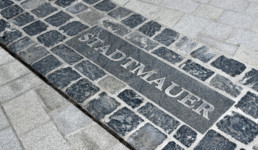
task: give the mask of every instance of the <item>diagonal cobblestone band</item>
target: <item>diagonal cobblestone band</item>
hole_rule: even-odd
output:
[[[53,0],[49,1],[39,0],[0,0],[0,45],[21,60],[43,77],[53,86],[69,97],[89,114],[127,142],[132,148],[139,149],[232,149],[248,148],[252,147],[258,139],[258,126],[257,122],[258,112],[258,70],[228,56],[220,55],[211,51],[208,46],[199,43],[157,22],[123,7],[109,0]]]

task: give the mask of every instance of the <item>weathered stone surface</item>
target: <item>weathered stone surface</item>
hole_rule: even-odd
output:
[[[26,50],[22,51],[18,53],[19,57],[28,64],[32,64],[33,63],[39,59],[47,55],[48,54],[50,53],[44,48],[45,47],[39,46],[33,45],[35,46],[32,46]]]
[[[226,78],[220,75],[216,75],[210,82],[210,86],[211,85],[223,91],[224,91],[234,97],[236,97],[241,93],[242,89],[242,87],[235,85],[233,82]]]
[[[0,32],[5,31],[5,30],[9,25],[5,20],[1,19],[0,20]]]
[[[59,60],[52,55],[50,55],[46,57],[37,62],[32,65],[32,68],[38,72],[39,73],[43,75],[45,75],[56,68],[62,64]]]
[[[48,27],[49,26],[44,23],[40,21],[36,21],[24,27],[23,29],[28,35],[33,36],[38,34],[46,30],[47,30]]]
[[[174,141],[170,142],[161,150],[185,150],[183,148],[178,145],[174,142],[172,142]]]
[[[46,3],[42,5],[35,9],[31,11],[33,13],[38,17],[42,18],[45,17],[54,12],[57,11],[57,8],[53,7],[50,3]]]
[[[99,81],[99,85],[105,90],[111,93],[111,94],[115,94],[116,93],[125,87],[126,85],[120,81],[115,78],[111,76],[108,76],[103,79]]]
[[[0,9],[3,9],[12,5],[14,3],[12,1],[8,0],[1,0],[0,3]]]
[[[151,21],[145,24],[141,27],[140,26],[139,31],[150,37],[153,37],[151,36],[155,35],[156,32],[160,31],[161,27],[162,26],[158,23],[153,21]]]
[[[72,85],[68,88],[67,88],[65,92],[76,101],[79,103],[82,103],[89,98],[98,92],[100,89],[88,80],[86,79],[82,79]]]
[[[128,89],[125,90],[118,95],[119,98],[121,99],[127,104],[133,108],[135,108],[139,106],[143,101],[144,99],[142,97],[132,90]]]
[[[191,51],[196,47],[197,43],[193,41],[186,37],[184,37],[177,43],[176,44],[176,48],[186,53],[190,52]]]
[[[54,3],[62,7],[66,7],[72,4],[75,0],[58,0]]]
[[[78,17],[90,25],[95,25],[99,23],[100,19],[101,19],[105,16],[103,14],[95,10],[91,9],[87,9],[87,10],[79,14]]]
[[[191,53],[191,56],[198,59],[203,62],[206,63],[211,60],[215,55],[216,57],[216,54],[214,54],[210,52],[209,53],[209,48],[205,46],[203,46],[199,48]]]
[[[23,8],[28,9],[34,9],[45,3],[45,1],[41,0],[24,0],[21,4]]]
[[[10,28],[12,29],[7,30],[0,35],[0,43],[3,44],[7,45],[12,42],[16,40],[22,36],[22,33],[16,29]]]
[[[67,14],[62,11],[59,12],[45,19],[45,21],[54,26],[57,27],[63,24],[68,21],[68,20],[72,18],[71,16]]]
[[[155,124],[162,128],[166,132],[169,134],[177,128],[180,124],[179,122],[153,105],[154,104],[148,103],[144,106],[142,107],[137,111],[140,113],[151,121]]]
[[[189,147],[195,142],[197,135],[197,133],[190,128],[185,125],[184,125],[180,127],[174,136],[174,138],[175,138],[187,147]]]
[[[12,20],[12,23],[16,24],[14,25],[22,26],[27,24],[35,20],[34,19],[34,18],[30,13],[26,12],[16,17]]]
[[[252,70],[246,73],[244,77],[240,82],[244,85],[246,85],[257,91],[258,91],[258,70],[252,69]]]
[[[23,12],[23,9],[21,8],[17,5],[13,5],[4,9],[0,12],[3,17],[7,19],[9,19],[13,17],[18,15]]]
[[[0,132],[0,141],[1,149],[4,150],[20,150],[24,149],[22,148],[20,143],[15,134],[11,128],[12,127],[5,129],[1,131]]]
[[[60,45],[59,45],[55,47],[52,49],[50,50],[64,60],[66,62],[71,65],[81,60],[82,59],[84,58],[75,52],[70,48],[63,44],[62,44]]]
[[[0,126],[0,130],[1,130],[9,126],[9,123],[7,119],[5,114],[3,112],[1,108],[0,110],[0,120],[1,118]]]
[[[104,76],[106,73],[101,69],[97,66],[90,62],[91,61],[85,60],[87,61],[84,61],[76,65],[75,68],[87,77],[92,80],[96,80]]]
[[[67,35],[72,36],[73,36],[84,30],[88,28],[89,27],[77,21],[73,21],[75,22],[71,22],[61,27],[60,26],[60,30],[63,30]]]
[[[171,50],[166,48],[167,47],[161,47],[157,49],[152,52],[154,54],[160,57],[173,64],[175,64],[181,62],[183,59],[184,58],[180,55]]]
[[[108,15],[114,18],[119,20],[127,16],[133,12],[125,8],[121,7],[118,8],[108,13]]]
[[[94,7],[99,10],[104,11],[106,12],[111,10],[115,8],[117,6],[113,3],[112,2],[111,0],[103,0],[103,1],[95,5]]]
[[[146,20],[146,18],[138,14],[134,14],[130,16],[122,21],[122,23],[131,28],[133,28],[141,24],[142,23]]]
[[[190,74],[203,81],[204,81],[210,77],[214,74],[214,72],[196,63],[191,60],[187,60],[186,62],[181,65],[180,64],[180,68],[181,68]]]
[[[179,35],[180,34],[175,31],[170,29],[165,28],[167,29],[164,29],[161,33],[154,37],[154,41],[155,40],[167,46],[171,45],[173,43],[178,39]]]
[[[254,139],[258,134],[258,124],[249,119],[237,113],[233,112],[233,114],[229,116],[229,115],[225,117],[219,122],[216,124],[219,129],[226,133],[230,135],[237,140],[243,143],[247,144],[254,140]]]
[[[72,13],[75,14],[77,14],[87,9],[88,9],[88,7],[82,3],[76,3],[76,4],[71,6],[66,9],[67,10]]]
[[[143,120],[133,112],[128,109],[128,108],[125,107],[119,110],[109,117],[110,121],[107,124],[117,133],[123,136],[127,135],[127,134],[138,126]]]
[[[85,2],[89,4],[93,4],[99,2],[101,0],[82,0]]]
[[[38,41],[48,47],[52,46],[64,40],[65,38],[66,40],[66,37],[57,31],[53,30],[49,31],[37,37]]]
[[[34,43],[35,42],[28,37],[25,37],[15,42],[10,45],[8,45],[8,49],[12,52],[16,53],[28,47]]]
[[[61,89],[67,86],[73,81],[79,78],[80,76],[80,75],[69,67],[65,68],[63,68],[52,73],[47,77],[50,82],[56,86],[56,87]]]
[[[243,97],[241,99],[236,106],[236,107],[241,109],[242,111],[251,116],[255,118],[256,120],[258,117],[258,95],[255,94],[250,92],[246,92],[248,93]]]
[[[167,137],[166,135],[162,133],[157,129],[151,125],[149,124],[147,124],[141,128],[133,134],[131,135],[127,141],[136,149],[147,150],[154,149],[164,141]]]
[[[120,104],[114,98],[110,97],[104,92],[100,94],[98,98],[96,98],[91,101],[84,107],[90,114],[99,119],[101,119],[105,117],[105,115],[109,114],[115,110]]]
[[[111,20],[105,19],[107,20],[103,20],[103,23],[102,21],[104,28],[105,26],[108,30],[112,31],[117,34],[122,36],[130,32],[130,30],[129,30],[124,26],[118,23],[110,21]]]
[[[246,68],[247,67],[243,64],[235,60],[226,58],[225,56],[220,56],[220,57],[216,59],[216,60],[211,63],[211,65],[215,67],[232,76],[232,77],[236,77],[234,76],[241,74]]]
[[[194,149],[197,150],[203,149],[216,150],[214,149],[219,150],[235,150],[236,146],[236,144],[230,141],[223,136],[216,132],[217,131],[212,130],[211,129]]]
[[[144,36],[137,32],[134,32],[132,33],[126,37],[126,39],[138,46],[142,48],[143,48],[148,51],[154,49],[158,44],[155,42],[149,39],[148,37]]]

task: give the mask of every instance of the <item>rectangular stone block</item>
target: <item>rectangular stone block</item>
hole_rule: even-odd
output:
[[[1,130],[7,127],[8,125],[9,127],[9,123],[2,109],[0,109],[0,121],[1,119],[0,126],[0,130]]]
[[[6,128],[8,129],[5,129],[1,131],[0,132],[0,141],[1,149],[6,150],[22,150],[21,144],[19,142],[14,132],[13,132],[11,128]]]
[[[5,49],[0,48],[0,59],[1,57],[0,61],[0,65],[2,65],[14,59],[9,53],[4,50]]]

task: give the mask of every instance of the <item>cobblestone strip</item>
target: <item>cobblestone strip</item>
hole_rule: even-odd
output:
[[[238,149],[243,148],[250,149],[256,144],[257,136],[257,109],[254,109],[257,104],[257,95],[258,71],[253,68],[227,56],[222,56],[209,51],[208,47],[185,36],[140,14],[119,6],[109,0],[84,0],[79,2],[74,0],[41,1],[37,3],[33,0],[24,0],[22,1],[11,1],[7,3],[0,3],[0,13],[3,17],[0,21],[0,43],[10,51],[32,67],[36,71],[43,76],[53,85],[64,92],[76,102],[90,114],[107,125],[111,129],[137,149],[183,149],[200,149],[204,147],[214,147],[222,149]],[[232,107],[203,135],[179,119],[121,81],[92,61],[87,59],[82,51],[78,51],[67,42],[83,31],[87,31],[96,25],[100,26],[139,48],[150,55],[189,76],[234,101],[236,105]],[[95,47],[102,46],[95,37],[90,37],[88,43]],[[219,140],[209,145],[213,139]]]

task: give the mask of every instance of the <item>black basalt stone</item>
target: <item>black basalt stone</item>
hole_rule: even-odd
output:
[[[1,14],[4,18],[9,19],[13,17],[18,15],[23,12],[23,9],[21,8],[17,5],[13,5],[11,6],[6,8],[1,11]]]
[[[145,21],[147,19],[142,16],[138,14],[134,14],[130,16],[122,21],[122,23],[131,28],[133,28],[139,25]]]
[[[53,30],[51,31],[49,31],[37,37],[38,41],[48,47],[52,46],[64,40],[66,37],[57,31]]]
[[[45,21],[54,26],[57,27],[63,24],[68,21],[68,20],[72,18],[71,16],[67,14],[62,11],[59,12],[45,19]]]
[[[125,90],[118,95],[119,98],[121,99],[127,104],[133,108],[135,108],[139,106],[143,101],[143,98],[135,92],[133,90],[127,89]]]
[[[154,37],[154,41],[155,40],[167,46],[171,45],[173,43],[178,39],[179,35],[180,34],[175,31],[170,29],[165,28],[167,29],[164,29],[161,33]]]
[[[0,35],[0,43],[3,44],[7,45],[12,42],[16,40],[22,36],[22,33],[16,29],[11,28],[10,30],[7,30]]]
[[[54,3],[62,7],[66,7],[72,4],[75,0],[58,0]]]
[[[95,5],[94,7],[99,10],[104,11],[106,12],[111,10],[115,8],[117,6],[113,3],[112,2],[111,0],[103,0],[103,1]]]
[[[22,26],[31,22],[34,21],[34,18],[30,13],[26,12],[14,18],[12,21],[15,25]]]
[[[243,84],[248,86],[257,91],[258,91],[258,70],[254,69],[252,69],[252,70],[246,73],[244,77],[240,82]]]
[[[47,25],[44,23],[40,21],[36,21],[24,27],[23,29],[28,35],[33,36],[38,34],[46,30],[47,30],[48,25]]]
[[[77,21],[73,21],[75,22],[71,22],[61,27],[60,26],[60,30],[63,30],[67,35],[72,36],[73,36],[86,29],[89,28],[89,27]]]
[[[5,20],[1,19],[0,20],[0,32],[6,31],[5,30],[6,28],[10,26]]]
[[[76,3],[76,4],[71,6],[66,9],[67,10],[72,13],[75,14],[77,14],[89,8],[85,5],[81,3]]]
[[[42,58],[48,54],[50,53],[43,47],[41,46],[32,46],[26,50],[19,52],[18,54],[22,60],[26,62],[27,64],[31,64],[38,60],[38,59]]]
[[[110,16],[116,19],[118,19],[118,20],[123,18],[127,16],[133,12],[125,8],[121,7],[118,8],[114,10],[107,14]]]
[[[52,55],[50,55],[46,57],[37,62],[32,65],[32,68],[38,72],[39,73],[43,75],[45,75],[49,72],[53,70],[62,64],[59,60]]]
[[[160,57],[173,64],[175,64],[181,62],[183,59],[184,58],[180,55],[171,50],[168,49],[164,47],[161,47],[157,49],[152,52],[154,54]]]
[[[122,36],[129,33],[131,31],[129,30],[124,26],[118,23],[110,21],[111,20],[104,20],[103,22],[103,26],[117,34]]]
[[[161,150],[185,150],[183,148],[178,145],[174,142],[172,142],[174,141],[170,142]]]
[[[35,9],[31,11],[33,13],[38,17],[42,18],[45,17],[50,14],[58,10],[56,9],[58,8],[53,7],[50,3],[46,3],[42,5]]]
[[[211,60],[215,55],[216,57],[216,54],[214,54],[210,52],[209,53],[209,48],[205,46],[203,46],[199,48],[191,53],[191,56],[200,60],[205,63],[206,63]]]
[[[28,47],[34,43],[34,41],[28,37],[25,37],[15,42],[10,45],[7,46],[10,51],[16,53]]]
[[[145,24],[141,27],[140,26],[139,31],[150,37],[153,37],[151,36],[155,35],[156,32],[160,31],[161,27],[161,25],[156,22],[152,21],[149,22]]]
[[[250,92],[246,92],[248,93],[243,97],[241,99],[236,106],[236,107],[241,109],[242,111],[251,116],[255,118],[256,120],[258,117],[258,95],[255,94]]]
[[[12,1],[8,0],[0,0],[0,9],[3,9],[12,5],[14,3]]]
[[[197,133],[190,128],[185,125],[184,125],[180,127],[174,136],[174,138],[175,138],[187,147],[189,147],[195,142],[197,135]]]
[[[100,1],[101,0],[82,0],[88,4],[94,4]]]

